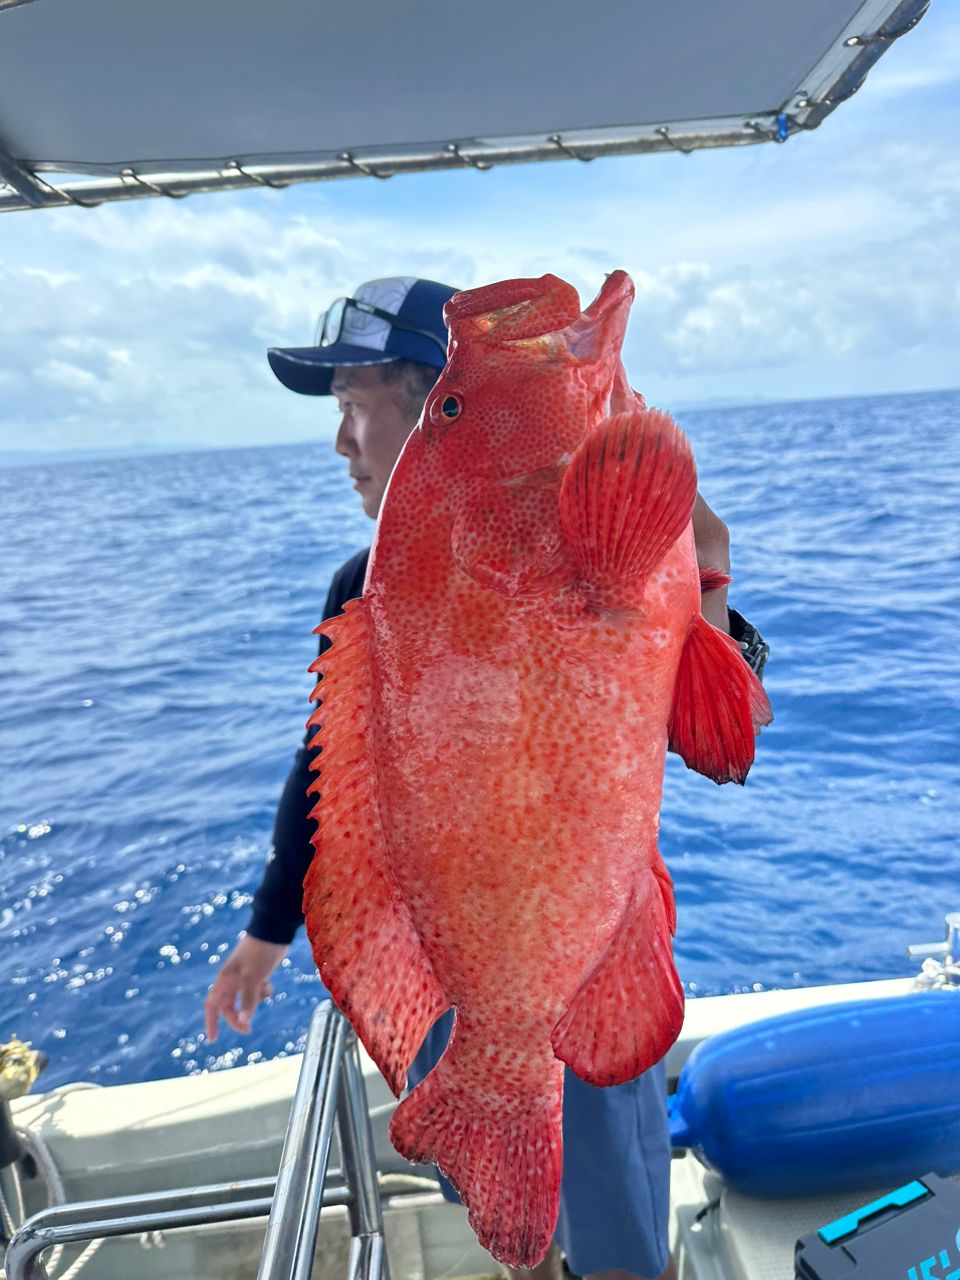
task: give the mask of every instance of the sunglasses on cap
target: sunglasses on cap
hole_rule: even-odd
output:
[[[414,333],[429,339],[437,345],[446,357],[447,343],[433,333],[411,324],[395,314],[365,301],[349,297],[342,297],[335,300],[319,320],[314,341],[315,347],[325,347],[334,345],[340,340],[347,311],[351,308],[364,314],[376,317],[403,331]]]

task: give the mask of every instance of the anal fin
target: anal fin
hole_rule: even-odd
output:
[[[670,749],[678,753],[689,767],[720,783],[728,781],[744,782],[754,759],[756,735],[761,727],[772,722],[773,716],[768,698],[759,679],[744,660],[735,641],[709,623],[699,613],[694,616],[680,660],[668,728]]]
[[[315,740],[323,748],[314,766],[322,775],[309,789],[323,794],[310,815],[317,819],[314,857],[304,882],[304,912],[307,930],[322,979],[397,1095],[403,1090],[409,1066],[430,1026],[448,1006],[388,865],[384,835],[380,821],[375,768],[370,743],[371,704],[374,686],[370,666],[367,610],[363,600],[347,602],[344,614],[319,628],[334,644],[312,665],[323,677],[315,692],[323,703],[310,719],[321,726]]]
[[[672,882],[657,853],[654,867],[644,878],[602,960],[579,990],[553,1031],[552,1042],[555,1054],[586,1082],[599,1086],[616,1085],[634,1078],[659,1061],[678,1037],[683,1021],[684,997],[672,957],[671,937],[676,923]]]

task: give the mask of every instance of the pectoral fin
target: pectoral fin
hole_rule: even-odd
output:
[[[580,444],[571,461],[561,487],[559,507],[561,525],[581,577],[599,603],[617,604],[627,596],[637,599],[648,576],[689,524],[696,495],[696,469],[689,442],[669,416],[654,409],[635,409],[607,419]]]
[[[735,641],[708,623],[700,614],[696,614],[687,637],[679,665],[668,727],[670,749],[678,753],[689,767],[720,783],[728,781],[744,782],[754,759],[756,736],[761,726],[771,723],[773,716],[768,698],[758,678],[744,660]]]
[[[310,721],[320,726],[315,742],[323,748],[317,762],[321,776],[309,789],[323,794],[311,814],[318,822],[314,857],[304,882],[304,912],[307,930],[322,979],[397,1095],[403,1090],[408,1069],[428,1029],[449,1004],[436,979],[389,866],[382,826],[370,732],[373,689],[366,605],[362,599],[346,603],[345,614],[321,626],[334,643],[311,667],[324,677],[314,692],[324,700]]]

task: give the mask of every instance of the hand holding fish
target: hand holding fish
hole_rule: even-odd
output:
[[[725,524],[708,505],[702,496],[698,493],[692,517],[697,562],[700,569],[715,569],[725,576],[730,572],[729,532]],[[702,592],[701,611],[709,623],[728,634],[730,629],[727,611],[727,584],[720,585],[715,590],[705,591],[701,582]]]

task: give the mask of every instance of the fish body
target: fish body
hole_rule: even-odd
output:
[[[503,283],[457,295],[447,306],[451,356],[390,479],[361,600],[321,628],[334,642],[318,663],[320,769],[315,858],[305,884],[305,916],[321,975],[397,1093],[431,1023],[451,1006],[457,1011],[450,1046],[433,1072],[400,1104],[390,1128],[394,1144],[408,1159],[435,1161],[460,1191],[481,1242],[507,1264],[532,1267],[549,1246],[557,1216],[564,1062],[592,1084],[608,1085],[630,1080],[662,1057],[681,1029],[684,1001],[670,951],[675,918],[671,883],[656,846],[664,760],[669,743],[716,780],[742,779],[752,760],[756,727],[770,718],[765,696],[733,644],[703,621],[691,522],[697,475],[689,444],[668,416],[646,408],[625,382],[619,352],[633,291],[628,276],[617,271],[583,315],[574,289],[554,277]]]

